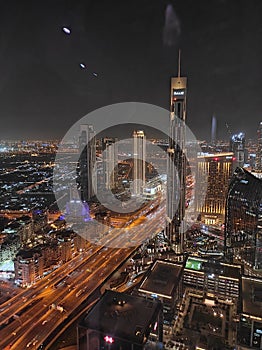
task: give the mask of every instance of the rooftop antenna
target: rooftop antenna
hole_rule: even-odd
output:
[[[181,65],[181,49],[179,49],[178,62],[178,76],[180,79]]]

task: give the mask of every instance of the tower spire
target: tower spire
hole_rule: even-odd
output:
[[[181,69],[181,49],[179,49],[178,58],[178,76],[180,79]]]

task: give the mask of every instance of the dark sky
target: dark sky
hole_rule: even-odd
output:
[[[72,0],[32,1],[0,1],[0,91],[1,139],[28,138],[61,138],[70,126],[87,113],[99,107],[118,102],[135,101],[150,103],[169,109],[169,78],[177,73],[178,48],[182,49],[182,75],[188,76],[188,100],[187,123],[197,137],[210,139],[211,117],[216,114],[219,138],[227,138],[226,121],[233,132],[244,131],[248,137],[255,137],[258,124],[262,118],[262,0],[178,0],[171,2],[160,0],[111,0]],[[67,35],[61,30],[64,25],[72,29],[71,35]],[[86,63],[87,70],[79,67],[80,62]],[[92,72],[97,72],[99,76],[93,77]]]

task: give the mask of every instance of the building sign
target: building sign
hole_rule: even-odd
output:
[[[186,94],[186,90],[184,89],[173,89],[173,99],[176,100],[181,100],[181,99],[183,100],[184,99]]]

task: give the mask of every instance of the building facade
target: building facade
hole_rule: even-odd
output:
[[[167,175],[167,228],[166,233],[169,240],[175,251],[178,255],[183,253],[184,249],[184,233],[185,229],[184,225],[185,209],[186,176],[185,140],[186,99],[187,78],[180,77],[180,72],[177,77],[171,79],[170,121],[169,144],[168,152]]]
[[[35,283],[39,279],[43,276],[43,258],[42,254],[38,251],[32,250],[21,250],[18,252],[14,261],[15,273],[15,282],[22,287],[28,287]]]
[[[96,141],[95,133],[94,129],[92,125],[81,125],[80,127],[79,148],[81,152],[79,162],[79,184],[81,193],[81,197],[82,201],[88,202],[93,197],[96,192]]]
[[[133,133],[133,188],[133,194],[136,195],[141,195],[146,181],[146,137],[144,131],[140,130],[135,130]]]
[[[245,147],[245,134],[242,132],[240,132],[240,133],[232,135],[230,141],[230,151],[234,153],[235,161],[234,165],[237,167],[243,167],[245,163],[246,154],[244,153],[246,152]]]
[[[205,154],[198,157],[196,174],[198,186],[196,197],[196,212],[200,214],[202,222],[208,225],[223,225],[225,218],[225,214],[226,196],[230,179],[232,175],[233,167],[233,160],[234,156],[232,152],[226,152],[228,153]],[[206,184],[204,182],[201,187],[201,179],[205,179],[207,175],[207,188],[205,188]]]
[[[239,323],[238,340],[239,350],[244,349],[262,349],[262,312],[261,314],[262,306],[262,279],[243,276],[242,279],[242,287],[241,310]]]
[[[225,237],[225,254],[231,262],[234,256],[238,256],[245,262],[249,264],[254,268],[258,269],[262,269],[262,185],[262,180],[254,176],[243,168],[237,168],[235,171],[229,186],[226,201]]]
[[[106,137],[102,139],[103,159],[103,170],[105,187],[107,190],[114,189],[117,183],[117,175],[118,153],[118,142],[117,144],[118,139],[116,138],[110,138]]]

